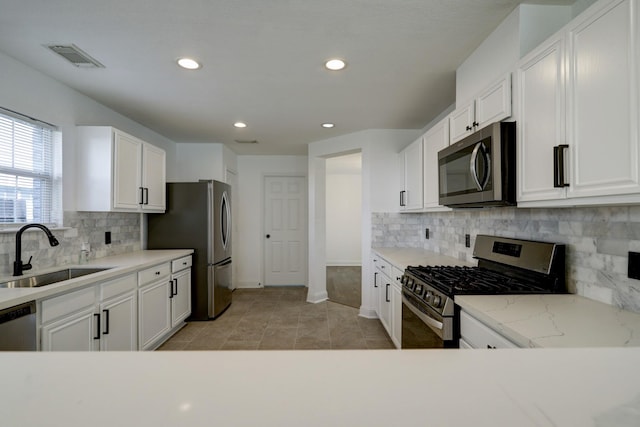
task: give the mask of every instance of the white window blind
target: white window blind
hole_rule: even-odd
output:
[[[0,223],[26,223],[30,222],[47,223],[52,223],[53,169],[53,135],[54,129],[35,120],[22,119],[0,112]]]

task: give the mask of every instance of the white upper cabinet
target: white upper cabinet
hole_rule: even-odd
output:
[[[562,31],[521,60],[517,73],[519,117],[518,122],[518,203],[522,206],[556,206],[628,203],[640,203],[640,148],[638,142],[639,121],[638,110],[639,95],[638,84],[638,12],[636,0],[603,0],[596,3],[575,19]]]
[[[423,138],[420,137],[410,145],[400,152],[399,157],[402,172],[401,181],[402,186],[399,196],[400,211],[417,210],[423,209]]]
[[[638,53],[637,5],[635,0],[618,0],[597,3],[604,6],[589,15],[577,20],[569,28],[567,33],[568,51],[568,135],[570,158],[570,167],[568,197],[581,197],[637,193],[640,189],[638,170],[640,154],[638,143]]]
[[[449,123],[450,143],[454,143],[492,123],[503,120],[511,115],[511,74],[509,73],[503,77],[497,82],[478,95],[473,101],[455,110],[449,117]]]
[[[424,160],[424,169],[423,173],[424,179],[423,187],[424,193],[424,198],[423,203],[425,210],[440,210],[449,209],[439,205],[439,181],[438,152],[449,145],[449,131],[448,120],[444,119],[433,127],[425,134],[423,142]]]
[[[166,154],[163,150],[114,128],[105,126],[78,126],[77,131],[77,210],[82,211],[156,212],[164,212],[166,204]]]
[[[554,187],[554,147],[558,147],[556,151],[567,142],[565,128],[564,40],[560,37],[549,41],[524,58],[516,71],[518,108],[519,114],[516,127],[518,134],[518,202],[534,200],[551,200],[565,197],[565,187]]]

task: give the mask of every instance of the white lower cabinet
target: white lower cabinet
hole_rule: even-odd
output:
[[[459,348],[489,349],[512,348],[519,348],[517,345],[491,328],[475,318],[463,310],[460,311],[460,335]]]
[[[184,325],[185,320],[191,313],[191,256],[187,256],[140,271],[105,281],[97,282],[75,291],[38,301],[37,322],[39,330],[41,351],[130,351],[155,349]]]
[[[380,278],[381,282],[380,288],[380,311],[379,315],[381,323],[384,327],[389,335],[390,337],[391,335],[391,281],[386,274],[381,274]]]
[[[158,347],[167,338],[183,326],[185,320],[191,313],[191,255],[172,262],[159,265],[142,271],[138,273],[139,287],[138,294],[139,350],[152,350]]]
[[[46,324],[41,327],[41,351],[94,351],[99,350],[97,341],[94,339],[97,331],[97,324],[95,321],[95,309],[92,304],[90,307],[82,309],[57,321]]]
[[[137,350],[137,300],[135,291],[119,297],[114,298],[100,305],[100,311],[102,318],[101,326],[100,351],[132,351]]]
[[[135,273],[87,287],[80,290],[41,301],[40,327],[41,344],[40,349],[44,351],[106,351],[110,350],[125,351],[137,350],[137,346],[136,278]]]
[[[397,348],[401,348],[402,340],[402,302],[401,285],[399,281],[401,273],[391,286],[390,292],[391,308],[391,331],[390,336],[396,347]],[[394,272],[398,270],[394,266]]]
[[[403,272],[378,255],[374,255],[374,292],[378,294],[373,299],[378,302],[378,306],[377,314],[383,326],[396,347],[401,348],[402,312],[401,287],[399,280]]]
[[[172,277],[173,288],[171,300],[171,305],[172,327],[175,327],[183,323],[186,318],[191,314],[191,257],[189,256],[182,260],[172,263],[172,270],[174,273]]]
[[[171,317],[171,306],[172,284],[170,277],[170,265],[167,263],[138,273],[140,288],[138,291],[139,307],[139,349],[144,350],[153,349],[156,342],[170,331],[172,326]]]

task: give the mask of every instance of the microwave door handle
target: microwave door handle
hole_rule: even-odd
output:
[[[490,162],[490,158],[487,154],[486,146],[481,142],[475,145],[475,147],[472,153],[470,163],[470,171],[476,185],[478,191],[483,191],[485,188],[489,180]],[[480,182],[477,169],[477,159],[480,152],[484,159],[484,175],[482,183]]]
[[[477,161],[478,153],[480,149],[482,144],[478,142],[472,152],[470,160],[470,172],[473,179],[476,185],[478,191],[482,191],[483,188],[478,178],[477,167]]]

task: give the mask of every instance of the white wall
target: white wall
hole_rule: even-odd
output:
[[[238,226],[238,232],[234,239],[234,247],[238,255],[237,276],[236,286],[241,287],[256,287],[263,282],[264,272],[264,225],[263,221],[264,211],[264,177],[269,175],[292,176],[307,176],[307,156],[237,156],[238,182],[238,199],[235,203]]]
[[[176,150],[176,169],[175,182],[192,182],[204,179],[211,179],[221,181],[225,181],[225,171],[223,167],[223,145],[214,143],[178,143]]]
[[[460,107],[472,100],[475,96],[503,74],[510,70],[519,58],[519,40],[518,36],[519,20],[519,7],[501,23],[457,69],[456,74],[456,108]]]
[[[63,210],[74,211],[76,205],[75,194],[76,170],[75,166],[76,144],[75,125],[104,125],[113,126],[162,148],[167,151],[167,175],[170,180],[174,176],[175,150],[176,143],[137,123],[47,76],[1,53],[0,54],[0,106],[57,125],[62,133],[63,201]]]
[[[572,17],[572,6],[539,5],[525,4],[519,6],[501,22],[498,26],[458,68],[456,72],[456,108],[468,103],[479,93],[512,69],[519,59],[565,25]]]
[[[398,210],[396,194],[398,194],[397,179],[398,171],[396,162],[389,160],[397,158],[397,153],[405,146],[419,135],[420,130],[368,130],[309,144],[309,172],[309,290],[307,298],[308,302],[319,302],[327,299],[326,282],[326,215],[325,204],[326,182],[326,158],[360,151],[362,155],[362,207],[361,211],[362,259],[369,260],[371,250],[371,212],[393,212]],[[375,317],[375,311],[367,279],[370,275],[369,262],[364,262],[362,267],[362,304],[359,315],[366,317]]]
[[[349,265],[359,266],[362,262],[361,248],[362,228],[362,201],[361,153],[326,159],[326,242],[327,264],[332,266]]]

